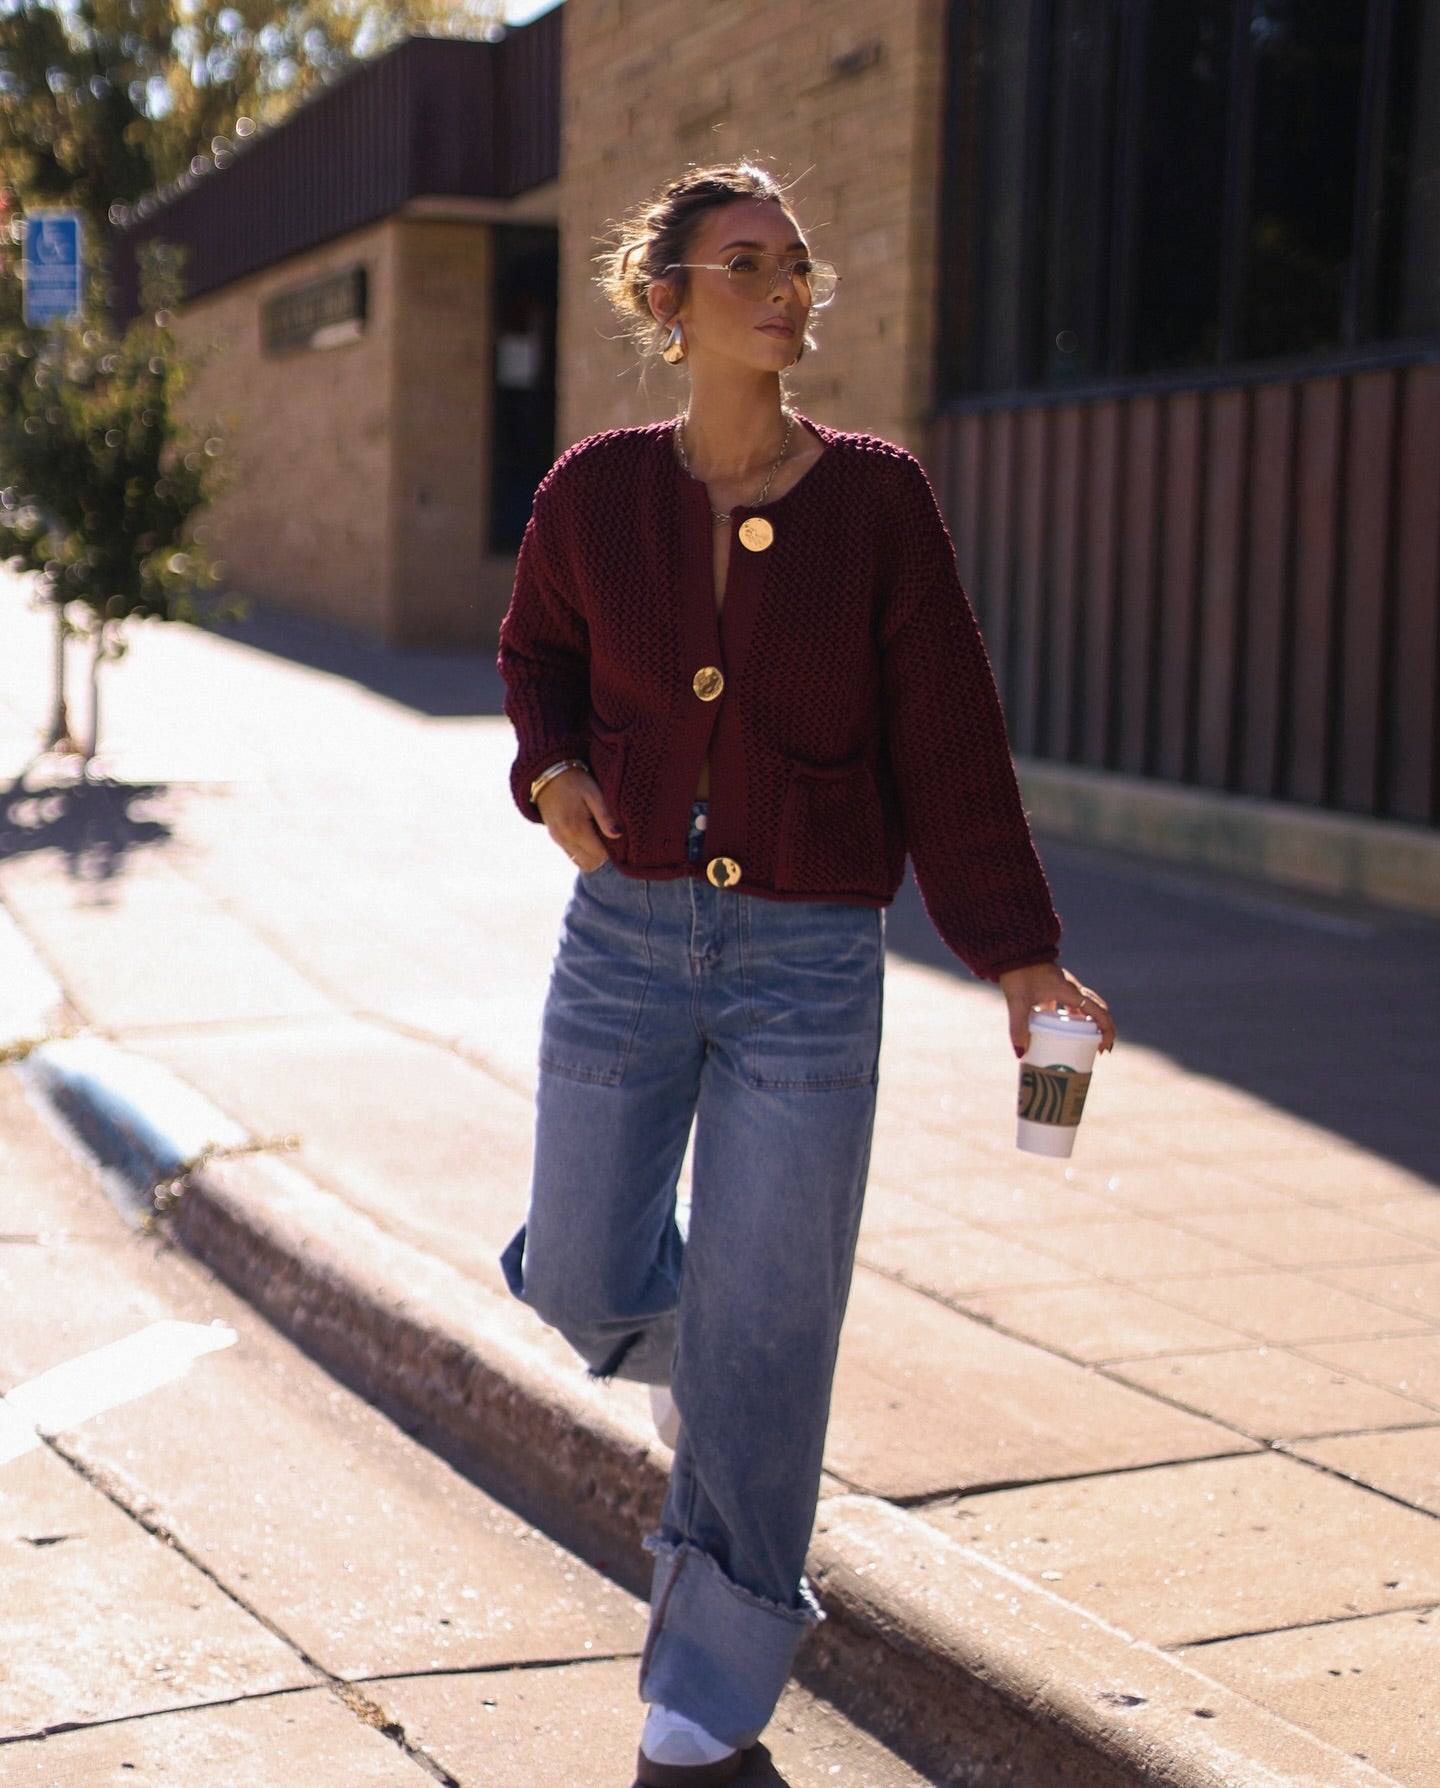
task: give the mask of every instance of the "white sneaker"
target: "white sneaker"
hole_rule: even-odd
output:
[[[685,1715],[657,1703],[650,1706],[641,1737],[637,1776],[642,1788],[669,1788],[669,1784],[694,1784],[694,1788],[705,1788],[728,1781],[741,1768],[742,1754],[734,1747],[725,1744]]]
[[[649,1386],[652,1418],[661,1442],[673,1451],[677,1445],[681,1426],[679,1412],[668,1386],[653,1385]]]

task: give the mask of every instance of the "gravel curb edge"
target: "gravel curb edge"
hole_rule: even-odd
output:
[[[308,1353],[497,1495],[638,1590],[648,1576],[638,1547],[662,1501],[667,1462],[657,1443],[598,1389],[548,1356],[528,1313],[384,1230],[278,1156],[259,1152],[204,1159],[208,1146],[234,1147],[235,1125],[189,1089],[166,1110],[137,1110],[130,1097],[161,1085],[116,1047],[89,1039],[33,1049],[20,1071],[105,1163],[141,1187],[172,1180],[178,1164],[201,1157],[162,1220],[171,1234]],[[1396,1788],[1388,1777],[946,1536],[915,1515],[861,1494],[823,1501],[810,1566],[829,1617],[803,1650],[799,1675],[949,1788],[1331,1788]],[[183,1110],[184,1139],[166,1127]]]

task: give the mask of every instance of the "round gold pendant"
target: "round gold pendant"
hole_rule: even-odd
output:
[[[774,537],[774,529],[770,522],[763,517],[753,516],[743,522],[738,530],[741,543],[751,552],[760,552],[765,550],[772,544]]]

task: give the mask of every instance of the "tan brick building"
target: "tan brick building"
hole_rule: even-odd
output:
[[[414,38],[349,77],[221,168],[148,206],[130,228],[132,245],[154,235],[184,245],[191,296],[178,320],[178,336],[199,367],[187,403],[195,421],[226,440],[226,488],[207,518],[232,590],[257,601],[340,622],[399,644],[488,646],[506,605],[531,493],[554,453],[556,159],[558,155],[559,18],[492,44]]]

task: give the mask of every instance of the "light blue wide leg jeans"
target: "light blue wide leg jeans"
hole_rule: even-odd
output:
[[[883,917],[876,909],[832,903],[781,903],[718,890],[698,878],[651,882],[627,878],[609,864],[578,879],[563,926],[543,1023],[534,1170],[527,1220],[502,1258],[510,1288],[569,1340],[595,1375],[671,1384],[682,1426],[655,1551],[650,1626],[641,1667],[641,1698],[674,1707],[731,1745],[751,1744],[770,1718],[805,1630],[819,1615],[802,1573],[817,1500],[831,1385],[869,1162],[881,1024]],[[676,1184],[693,1121],[695,1132],[691,1217],[684,1242],[675,1221]]]

